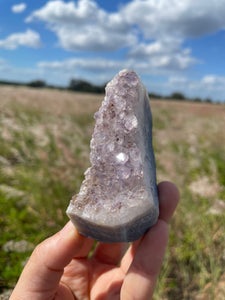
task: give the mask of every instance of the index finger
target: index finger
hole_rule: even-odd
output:
[[[169,231],[169,226],[168,224],[171,218],[179,200],[179,193],[176,187],[171,183],[167,182],[163,182],[158,186],[159,194],[159,198],[160,214],[157,222],[144,236],[140,243],[133,248],[131,247],[126,254],[121,263],[121,267],[125,273],[128,268],[129,268],[121,290],[121,296],[122,300],[131,299],[134,293],[137,299],[151,299],[163,259],[166,246],[168,241]]]
[[[172,183],[167,181],[165,181],[158,184],[158,188],[159,206],[159,219],[163,220],[168,223],[169,223],[172,217],[176,207],[179,201],[179,191],[176,186]]]
[[[172,216],[179,201],[179,192],[177,188],[173,183],[166,181],[165,181],[158,184],[159,207],[159,218],[167,223],[169,223]],[[138,241],[137,241],[133,243],[127,251],[121,262],[121,267],[125,274],[126,273],[132,261],[133,261],[136,250],[145,236],[144,234]]]
[[[87,253],[87,248],[91,248],[94,241],[81,236],[71,222],[70,220],[62,230],[44,241],[36,247],[22,273],[14,291],[17,297],[21,299],[32,299],[24,296],[26,292],[28,296],[34,292],[37,293],[43,292],[52,295],[57,288],[65,267],[76,255],[81,256],[83,252]]]

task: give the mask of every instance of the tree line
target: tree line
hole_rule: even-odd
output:
[[[87,81],[80,79],[76,79],[72,78],[69,83],[67,87],[63,87],[52,85],[47,84],[44,80],[40,79],[34,80],[27,83],[16,82],[12,81],[0,81],[0,85],[7,85],[26,86],[36,88],[46,88],[44,87],[55,89],[69,90],[77,92],[84,92],[89,93],[104,94],[105,92],[105,88],[106,84],[100,85],[95,85]],[[183,93],[176,91],[178,92],[174,92],[169,95],[162,95],[150,92],[149,95],[150,98],[158,99],[177,100],[181,101],[185,101],[204,102],[211,103],[213,102],[211,98],[201,99],[203,98],[197,97],[193,99],[187,98]]]

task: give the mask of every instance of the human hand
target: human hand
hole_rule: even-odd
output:
[[[77,299],[81,300],[92,299],[98,300],[109,299],[114,299],[130,300],[135,299],[144,300],[152,297],[168,240],[169,228],[169,222],[173,214],[179,200],[179,193],[176,187],[172,184],[168,182],[163,182],[158,185],[160,214],[157,223],[144,235],[139,240],[132,243],[127,250],[128,244],[124,243],[107,244],[99,242],[90,258],[87,257],[92,248],[94,241],[80,235],[70,221],[65,226],[62,230],[44,241],[36,247],[23,271],[15,288],[9,300],[72,300]]]

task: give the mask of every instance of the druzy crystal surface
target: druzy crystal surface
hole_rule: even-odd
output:
[[[128,242],[136,240],[148,230],[158,219],[158,198],[156,182],[156,172],[154,154],[152,143],[152,118],[148,95],[140,78],[133,70],[121,70],[106,87],[106,95],[99,111],[94,114],[96,122],[90,145],[91,149],[90,157],[91,167],[86,170],[85,177],[78,194],[73,197],[67,209],[67,213],[75,226],[82,235],[104,242]]]

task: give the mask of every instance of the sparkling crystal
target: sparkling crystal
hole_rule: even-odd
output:
[[[125,164],[128,160],[129,159],[128,155],[124,154],[126,153],[121,152],[120,153],[116,155],[116,159],[118,163],[123,164]]]
[[[132,115],[128,117],[125,122],[125,128],[130,131],[133,129],[137,128],[138,124],[138,123],[137,119],[135,115]]]
[[[152,226],[156,221],[158,217],[158,199],[156,181],[156,175],[154,155],[152,144],[152,119],[148,96],[145,88],[139,76],[133,70],[121,70],[106,87],[106,95],[99,110],[95,115],[96,123],[90,146],[91,148],[90,160],[92,165],[85,173],[85,178],[81,186],[79,194],[75,195],[71,201],[67,211],[67,213],[80,233],[85,236],[93,238],[103,242],[127,242],[136,240]]]

